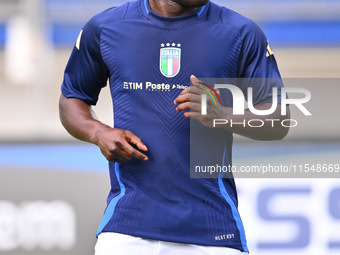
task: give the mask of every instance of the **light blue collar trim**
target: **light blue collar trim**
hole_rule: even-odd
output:
[[[203,12],[207,4],[202,7],[201,8],[199,12],[198,11],[198,16],[200,16]]]
[[[148,15],[150,11],[149,6],[148,0],[144,0],[144,3],[145,9],[147,13]]]

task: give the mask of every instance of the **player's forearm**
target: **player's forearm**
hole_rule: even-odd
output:
[[[286,115],[281,115],[281,110],[279,106],[276,111],[272,114],[263,116],[254,114],[248,110],[245,110],[245,115],[232,115],[232,110],[227,108],[225,110],[224,116],[228,123],[223,125],[216,125],[216,127],[220,126],[225,128],[234,133],[256,140],[270,141],[273,140],[280,140],[284,138],[287,134],[290,128],[282,125],[282,120],[290,118],[289,107]],[[254,107],[257,109],[260,110],[265,110],[269,108],[272,104],[265,104]],[[223,124],[223,121],[219,122]]]
[[[71,135],[80,140],[96,144],[97,134],[99,130],[105,128],[109,127],[97,120],[91,110],[91,107],[84,102],[78,99],[74,98],[66,98],[65,96],[61,95],[59,102],[59,110],[60,118],[61,122],[65,128]]]

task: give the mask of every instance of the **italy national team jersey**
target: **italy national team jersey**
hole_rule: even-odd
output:
[[[108,204],[98,230],[97,236],[103,232],[115,232],[150,239],[192,244],[230,247],[248,252],[244,228],[237,209],[238,205],[236,187],[233,179],[220,179],[190,178],[190,121],[177,111],[173,102],[186,86],[190,86],[190,74],[200,78],[281,78],[275,60],[268,47],[267,39],[259,28],[250,20],[228,9],[214,4],[210,2],[193,13],[185,16],[166,18],[151,11],[147,0],[138,0],[105,11],[92,18],[84,27],[79,36],[65,71],[62,92],[65,97],[81,99],[90,105],[95,105],[102,87],[106,86],[108,78],[112,98],[114,115],[114,127],[129,130],[142,139],[148,148],[148,161],[133,159],[121,163],[109,162],[111,188],[107,200]],[[277,84],[259,83],[254,89],[254,105],[272,101],[272,86],[283,86]],[[225,164],[231,164],[232,134],[224,130],[225,150],[216,154],[222,158]],[[226,106],[232,106],[227,98],[222,98]]]

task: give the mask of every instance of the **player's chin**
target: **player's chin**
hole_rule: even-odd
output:
[[[174,1],[183,6],[192,7],[201,7],[205,5],[210,1],[208,0],[174,0]]]

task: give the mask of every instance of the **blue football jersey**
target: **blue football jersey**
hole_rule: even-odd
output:
[[[138,0],[105,11],[93,17],[84,27],[79,36],[66,68],[62,88],[63,95],[68,98],[78,98],[91,105],[95,105],[102,87],[106,86],[108,79],[112,98],[114,114],[114,127],[130,130],[142,139],[148,148],[148,161],[133,159],[121,163],[109,162],[111,186],[107,201],[108,204],[98,230],[97,235],[103,232],[116,232],[151,239],[182,243],[229,247],[248,252],[244,230],[238,210],[236,186],[232,178],[221,179],[190,178],[190,121],[177,111],[173,101],[190,83],[190,75],[205,78],[281,78],[273,55],[268,53],[268,43],[264,34],[254,22],[228,9],[210,2],[193,13],[185,16],[166,18],[151,11],[147,0]],[[256,83],[254,90],[254,105],[272,101],[272,86],[282,87],[282,83]],[[224,165],[231,165],[232,133],[223,130],[224,149],[210,151],[222,159]],[[224,105],[231,106],[230,100],[221,94]],[[247,86],[243,84],[240,88],[246,93]]]

